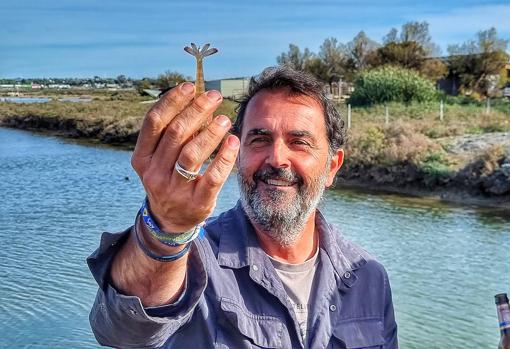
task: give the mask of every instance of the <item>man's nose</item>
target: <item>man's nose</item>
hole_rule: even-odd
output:
[[[286,145],[282,142],[274,142],[270,148],[269,153],[266,159],[266,163],[270,165],[275,168],[290,168],[289,154],[289,150]]]

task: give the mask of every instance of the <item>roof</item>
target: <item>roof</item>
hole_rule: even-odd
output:
[[[143,92],[150,96],[154,98],[159,98],[160,93],[161,95],[161,90],[157,89],[144,89]]]

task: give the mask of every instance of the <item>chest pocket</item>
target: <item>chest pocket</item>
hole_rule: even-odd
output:
[[[243,306],[232,300],[225,298],[221,298],[220,303],[220,312],[218,316],[217,342],[215,348],[282,348],[282,337],[285,326],[277,317],[257,315],[250,312]]]
[[[345,321],[337,325],[333,331],[333,336],[332,340],[334,341],[332,348],[337,349],[341,348],[348,349],[375,349],[382,348],[384,343],[383,330],[383,322],[378,318],[371,319],[361,319]]]

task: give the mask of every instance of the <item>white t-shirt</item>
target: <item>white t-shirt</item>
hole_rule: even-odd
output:
[[[268,255],[277,273],[280,278],[292,305],[301,330],[301,335],[305,341],[308,329],[308,324],[309,300],[316,270],[319,261],[318,254],[319,248],[311,259],[299,264],[290,264],[275,260],[275,259]]]

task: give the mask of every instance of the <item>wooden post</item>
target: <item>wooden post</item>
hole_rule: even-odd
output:
[[[488,96],[486,103],[486,114],[489,115],[490,115],[491,109],[490,111],[491,107],[490,103],[490,99]]]
[[[385,105],[385,124],[388,125],[389,123],[389,112],[388,107],[389,106]]]
[[[347,115],[348,122],[347,123],[347,128],[350,129],[351,127],[351,106],[352,105],[348,104]]]
[[[442,123],[444,116],[444,107],[443,100],[441,100],[440,103],[440,120]]]

